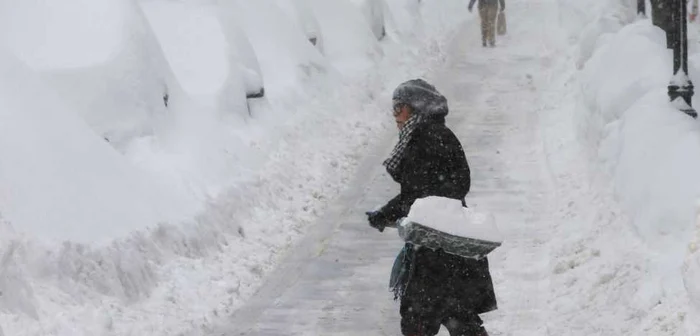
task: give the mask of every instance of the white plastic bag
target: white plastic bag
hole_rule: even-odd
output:
[[[413,205],[407,217],[403,219],[398,228],[401,238],[415,245],[436,249],[441,249],[448,253],[458,255],[463,257],[480,259],[502,244],[503,238],[496,225],[493,214],[479,213],[463,206],[460,200],[441,197],[432,196],[416,200]]]

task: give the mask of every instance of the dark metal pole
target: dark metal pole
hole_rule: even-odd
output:
[[[637,0],[637,14],[641,16],[645,16],[646,14],[646,10],[645,6],[646,4],[646,0]]]
[[[668,87],[668,94],[671,101],[677,108],[692,117],[697,119],[697,113],[692,107],[692,97],[694,93],[694,86],[688,75],[687,46],[687,5],[686,0],[671,0],[671,19],[672,39],[671,44],[673,48],[673,76]]]

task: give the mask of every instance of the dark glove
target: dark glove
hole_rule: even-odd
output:
[[[379,211],[373,211],[369,212],[366,212],[367,217],[368,215],[368,220],[371,227],[375,228],[381,232],[383,232],[386,226],[387,222],[387,220],[383,214]]]

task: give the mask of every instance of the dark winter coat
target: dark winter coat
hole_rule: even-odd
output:
[[[439,196],[463,200],[470,188],[470,170],[462,146],[452,131],[446,127],[444,115],[433,115],[419,126],[414,133],[398,168],[392,175],[393,179],[401,185],[401,192],[384,206],[380,211],[389,221],[394,221],[407,215],[415,199],[431,196]],[[414,300],[429,300],[439,302],[453,302],[478,314],[496,309],[495,296],[486,258],[479,260],[467,259],[425,248],[416,249],[406,246],[411,263],[402,297]]]

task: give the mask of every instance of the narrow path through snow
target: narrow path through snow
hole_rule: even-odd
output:
[[[507,240],[490,258],[500,309],[485,316],[486,325],[492,335],[547,335],[546,325],[550,253],[547,246],[555,194],[551,174],[548,170],[541,137],[538,108],[541,104],[538,83],[546,84],[547,72],[554,69],[552,29],[556,29],[556,4],[555,0],[523,1],[512,0],[508,7],[509,35],[501,39],[496,49],[481,49],[477,22],[468,23],[455,38],[447,67],[437,76],[436,84],[450,99],[451,114],[447,122],[462,141],[472,168],[473,188],[466,201],[475,208],[493,212]],[[388,274],[395,256],[402,244],[393,230],[380,234],[368,227],[363,212],[387,201],[398,189],[384,173],[380,163],[386,153],[381,152],[368,157],[355,186],[342,197],[269,279],[259,292],[214,335],[399,335],[397,303],[392,301],[387,288]]]

